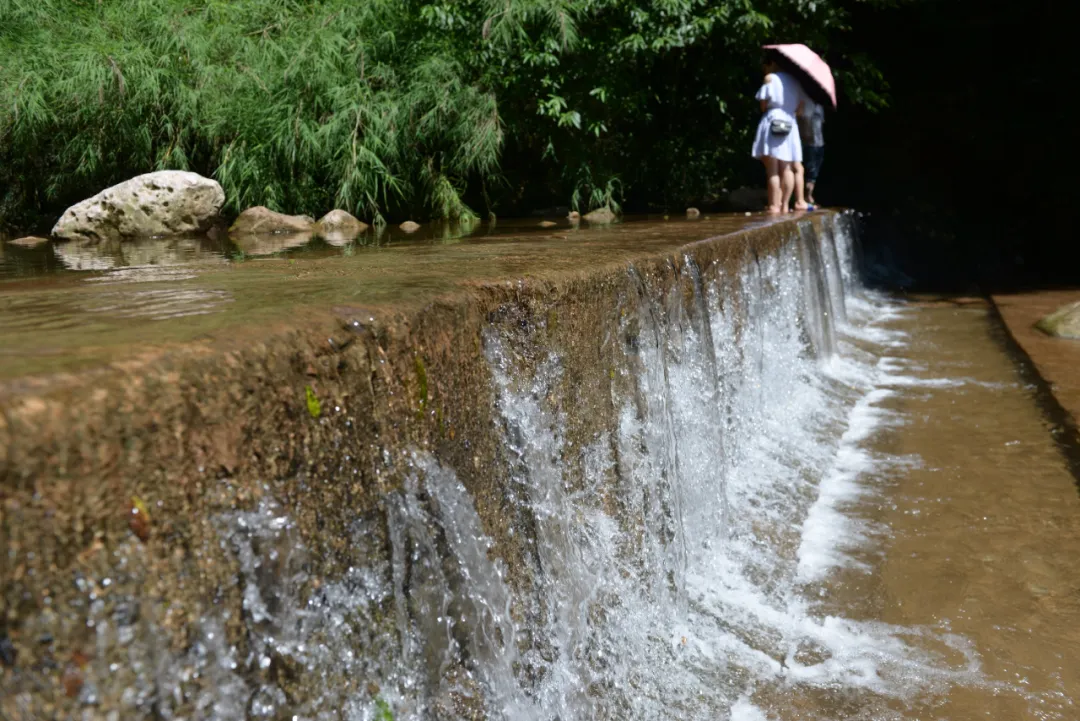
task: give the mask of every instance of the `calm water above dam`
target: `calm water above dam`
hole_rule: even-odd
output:
[[[903,301],[863,288],[857,277],[850,216],[784,223],[775,241],[725,260],[706,261],[690,247],[651,266],[644,258],[672,246],[672,231],[631,224],[593,236],[616,280],[592,291],[584,274],[549,305],[526,294],[485,314],[475,343],[482,368],[474,393],[492,420],[479,431],[448,432],[442,443],[386,442],[378,451],[379,501],[354,513],[345,506],[347,568],[323,576],[298,495],[353,482],[369,470],[355,456],[371,445],[361,413],[335,408],[349,428],[346,462],[321,476],[301,470],[294,485],[272,479],[207,513],[202,545],[185,540],[199,564],[219,563],[236,600],[206,600],[180,635],[166,589],[149,593],[148,554],[184,555],[128,535],[107,543],[112,565],[57,575],[79,585],[73,596],[49,601],[20,571],[23,602],[7,626],[17,660],[0,668],[0,715],[6,718],[412,720],[731,719],[735,721],[1032,719],[1070,721],[1080,714],[1080,494],[1031,386],[1007,352],[989,307],[981,301]],[[41,347],[66,350],[93,338],[92,358],[113,358],[135,343],[179,342],[217,331],[230,310],[155,317],[131,303],[106,309],[100,296],[133,288],[224,293],[240,318],[268,297],[251,289],[289,287],[270,262],[239,274],[176,263],[171,276],[124,278],[122,268],[12,279],[1,290],[7,379],[39,361],[67,370]],[[370,280],[373,298],[388,292],[380,274],[411,251],[404,248],[341,267],[335,286],[313,277],[315,299],[340,303],[358,279]],[[453,245],[480,278],[536,263],[543,245],[494,246]],[[33,568],[31,538],[12,509],[3,520],[8,568]],[[418,288],[448,288],[428,249],[415,253]],[[550,265],[567,274],[586,260],[589,246],[551,248]],[[424,395],[411,419],[431,414],[439,378],[417,360]],[[51,310],[58,325],[14,339],[34,308]],[[596,322],[578,324],[572,304],[595,309]],[[77,664],[60,637],[84,638]],[[240,482],[223,473],[205,487],[229,488]],[[155,337],[153,322],[180,324]]]

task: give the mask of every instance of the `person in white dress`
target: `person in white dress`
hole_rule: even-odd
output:
[[[752,153],[753,157],[760,159],[765,166],[767,177],[768,213],[787,212],[793,193],[795,194],[795,210],[806,210],[808,207],[803,196],[802,182],[796,182],[796,167],[801,168],[803,153],[796,118],[807,98],[798,80],[789,73],[783,71],[771,56],[765,63],[765,80],[755,97],[760,102],[763,115],[759,123]]]

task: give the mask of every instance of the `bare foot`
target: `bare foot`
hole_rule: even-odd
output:
[[[768,214],[773,215],[782,213],[780,206],[768,206],[765,211]]]
[[[807,203],[810,205],[816,205],[816,200],[812,197],[807,197]]]
[[[794,211],[796,212],[809,210],[809,204],[804,202],[805,203],[796,203],[794,207]]]

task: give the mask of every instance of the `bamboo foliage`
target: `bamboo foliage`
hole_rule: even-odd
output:
[[[886,4],[917,0],[1,0],[0,5],[0,225],[18,225],[20,213],[50,215],[112,183],[155,169],[189,169],[215,178],[224,186],[230,211],[259,204],[283,211],[316,215],[336,206],[379,224],[387,215],[474,219],[469,202],[520,210],[530,202],[567,202],[582,206],[685,202],[739,180],[758,111],[751,97],[759,79],[760,44],[778,37],[800,37],[823,51],[849,31],[846,4]],[[841,71],[847,96],[868,106],[885,103],[884,81],[868,59],[860,56],[852,71]]]
[[[319,212],[336,205],[377,220],[389,208],[408,206],[450,217],[472,215],[460,197],[460,187],[470,175],[495,173],[503,130],[492,95],[468,79],[462,66],[401,4],[384,0],[298,2],[294,0],[111,0],[77,3],[66,0],[7,0],[0,16],[0,149],[9,200],[34,205],[67,201],[94,188],[155,168],[191,169],[215,177],[225,187],[232,210],[257,203],[292,212]]]

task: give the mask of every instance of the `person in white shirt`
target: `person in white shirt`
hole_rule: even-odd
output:
[[[796,118],[807,101],[805,94],[797,78],[781,69],[771,54],[764,64],[765,80],[755,97],[760,102],[763,115],[759,123],[752,152],[753,157],[760,159],[765,166],[767,177],[767,205],[766,212],[775,214],[787,211],[794,192],[796,210],[804,210],[808,207],[803,197],[802,183],[796,183],[795,164],[801,164],[803,159],[802,145],[799,133],[795,130]]]

